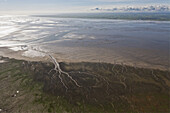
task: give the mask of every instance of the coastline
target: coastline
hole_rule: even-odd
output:
[[[133,59],[130,63],[130,61],[127,62],[125,59],[126,63],[122,58],[119,59],[118,57],[118,61],[113,60],[109,59],[108,61],[103,61],[97,60],[91,59],[93,60],[87,59],[70,59],[66,57],[65,56],[64,54],[60,54],[60,53],[57,54],[51,53],[57,60],[59,62],[75,63],[86,62],[97,63],[101,62],[99,63],[105,63],[116,64],[123,65],[121,64],[134,67],[150,69],[157,69],[165,71],[168,71],[170,68],[162,66],[163,65],[157,65],[145,63],[140,61],[136,62],[133,62]],[[12,48],[10,47],[0,47],[0,55],[6,57],[17,59],[19,60],[34,61],[50,62],[50,60],[48,56],[47,55],[43,55],[41,56],[41,52],[42,51],[34,50],[40,52],[39,54],[40,54],[39,56],[32,56],[30,55],[34,53],[31,53],[32,51],[28,53],[28,54],[24,56],[24,52],[29,51],[29,49],[27,50],[19,50],[15,51],[9,48]],[[36,52],[35,54],[37,54]]]

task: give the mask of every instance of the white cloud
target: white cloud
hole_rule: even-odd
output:
[[[113,6],[108,8],[104,7],[97,7],[92,9],[92,11],[97,11],[112,12],[159,12],[170,11],[170,6],[166,5],[150,5],[148,6]]]

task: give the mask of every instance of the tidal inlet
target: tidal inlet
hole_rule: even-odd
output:
[[[170,113],[170,92],[169,94],[170,87],[170,25],[170,3],[168,0],[146,1],[139,2],[138,0],[81,0],[83,1],[73,0],[68,1],[64,0],[35,0],[25,1],[15,0],[11,1],[7,0],[0,0],[0,113]]]

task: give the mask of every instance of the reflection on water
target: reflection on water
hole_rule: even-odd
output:
[[[40,17],[16,16],[0,16],[0,47],[8,46],[9,47],[14,47],[22,45],[27,45],[31,48],[32,47],[36,47],[39,49],[53,53],[55,53],[57,58],[59,59],[71,61],[97,61],[113,63],[118,62],[123,62],[127,64],[144,66],[148,67],[152,67],[156,66],[160,67],[168,67],[170,53],[169,52],[170,26],[170,22],[148,21],[136,21],[116,20],[112,20],[78,19],[68,19]],[[29,49],[24,55],[28,54]],[[39,56],[38,54],[34,56]]]

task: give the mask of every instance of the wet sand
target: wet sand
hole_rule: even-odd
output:
[[[70,63],[70,62],[74,63],[83,62],[94,62],[98,63],[99,62],[104,63],[119,64],[123,65],[122,64],[135,67],[148,68],[153,69],[168,70],[168,68],[161,65],[162,62],[159,64],[160,59],[152,59],[153,62],[155,60],[155,64],[151,64],[149,61],[148,63],[140,60],[136,58],[137,59],[132,59],[128,58],[128,56],[119,55],[115,53],[113,55],[113,52],[109,50],[105,50],[99,49],[98,48],[94,49],[88,48],[90,49],[78,48],[71,48],[57,47],[55,50],[59,52],[56,54],[53,53],[52,55],[56,58],[58,62],[66,62]],[[47,62],[51,61],[49,57],[50,56],[36,56],[32,57],[28,56],[23,56],[23,53],[26,51],[14,51],[8,48],[0,48],[0,54],[5,57],[13,58],[22,60],[33,61],[40,61]],[[93,52],[95,51],[99,51],[97,53]],[[107,56],[110,55],[110,57]],[[139,53],[138,55],[140,55]],[[86,52],[87,51],[89,52]],[[104,59],[106,60],[103,60]]]
[[[116,64],[124,64],[137,67],[141,67],[159,69],[167,70],[170,66],[169,65],[170,61],[169,38],[169,27],[170,23],[165,21],[164,22],[154,21],[139,21],[117,20],[111,20],[103,19],[99,20],[93,19],[72,19],[67,18],[63,19],[59,18],[46,17],[15,17],[14,17],[0,20],[1,22],[6,21],[2,25],[2,31],[4,26],[8,26],[10,29],[4,32],[8,33],[6,34],[1,33],[0,38],[0,55],[1,55],[13,58],[29,60],[34,61],[48,61],[48,57],[44,56],[44,52],[51,54],[59,61],[70,62],[102,62]]]

